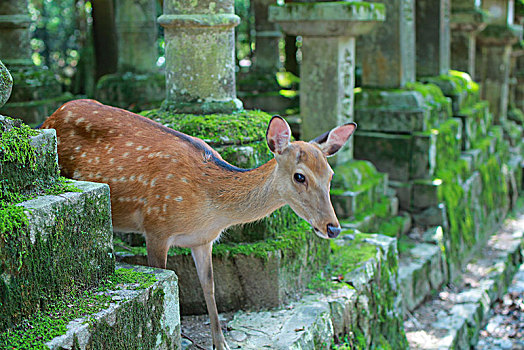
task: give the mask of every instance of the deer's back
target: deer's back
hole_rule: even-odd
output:
[[[212,173],[217,168],[217,163],[227,167],[218,154],[202,141],[164,127],[146,118],[124,110],[104,105],[92,100],[77,100],[66,103],[44,122],[42,128],[54,128],[57,132],[59,162],[63,176],[81,180],[108,183],[110,187],[113,222],[115,230],[126,231],[135,231],[167,235],[188,232],[197,222],[199,226],[208,219],[205,207],[209,205],[209,193],[207,189],[213,181]]]

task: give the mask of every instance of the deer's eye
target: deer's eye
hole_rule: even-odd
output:
[[[295,173],[294,176],[293,175],[295,181],[299,183],[304,183],[305,181],[306,180],[304,175],[299,173]]]

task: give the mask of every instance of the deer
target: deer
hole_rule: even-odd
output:
[[[151,267],[166,268],[168,248],[175,246],[190,248],[204,295],[209,317],[214,348],[220,350],[229,349],[220,326],[214,291],[214,282],[212,262],[212,245],[228,227],[258,220],[287,204],[302,218],[310,224],[317,235],[330,240],[340,234],[341,228],[331,203],[329,192],[333,172],[327,160],[343,146],[357,127],[354,122],[339,126],[308,142],[291,140],[291,131],[287,122],[279,116],[273,116],[269,122],[266,133],[267,145],[275,157],[268,162],[253,169],[242,169],[228,163],[212,148],[202,140],[169,128],[147,118],[125,110],[105,105],[94,100],[82,99],[65,103],[44,122],[41,128],[52,128],[56,130],[59,163],[62,174],[72,179],[109,184],[113,230],[117,232],[139,232],[145,236],[148,263]]]

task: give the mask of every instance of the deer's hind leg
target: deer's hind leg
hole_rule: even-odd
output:
[[[146,243],[147,253],[148,265],[152,267],[162,268],[165,269],[167,262],[167,255],[169,248],[169,244],[168,240],[156,237],[152,238],[150,235],[146,235]]]

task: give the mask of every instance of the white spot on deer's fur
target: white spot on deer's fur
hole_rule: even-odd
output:
[[[127,180],[125,176],[122,176],[119,181],[122,182],[126,182]]]
[[[117,169],[118,171],[122,171],[125,169],[121,166],[118,166]]]
[[[92,163],[93,159],[90,159],[89,158],[88,163]]]
[[[120,202],[124,202],[124,198],[123,197],[119,197],[118,200]]]
[[[99,157],[95,157],[95,164],[99,164],[100,163],[99,159],[101,159]]]
[[[148,207],[147,210],[147,214],[150,214],[152,210],[151,207]]]
[[[143,146],[137,146],[136,149],[138,151],[143,149]]]
[[[180,196],[179,196],[175,198],[175,201],[179,202],[183,201],[183,198]]]
[[[167,204],[163,204],[162,210],[164,213],[167,212]]]
[[[66,106],[65,105],[61,107],[60,109],[62,112],[63,108],[64,110]]]
[[[101,177],[101,176],[100,172],[99,172],[95,174],[96,179],[100,179]]]
[[[147,147],[143,150],[148,151],[152,148],[149,146]]]
[[[144,177],[143,175],[139,175],[138,177],[138,181],[141,182],[143,181]]]
[[[76,153],[77,152],[81,150],[82,146],[80,145],[76,147],[75,148]]]
[[[114,158],[110,158],[109,161],[110,164],[114,164]]]
[[[144,157],[143,156],[139,156],[137,159],[137,162],[140,162]]]
[[[57,137],[57,145],[60,145],[61,143],[60,137]]]
[[[96,111],[93,111],[92,114],[98,114],[100,112]]]
[[[73,178],[75,178],[79,179],[83,176],[82,175],[78,170],[75,170],[73,174]]]
[[[114,148],[112,147],[111,147],[107,150],[107,154],[113,153],[112,152]]]
[[[172,197],[170,195],[166,195],[165,198],[167,200],[168,200]]]
[[[109,182],[109,178],[107,177],[103,177],[102,180],[102,182],[107,183]]]
[[[64,119],[65,123],[69,123],[72,116],[72,112],[70,111],[68,111],[65,118]],[[63,108],[66,106],[62,107]]]
[[[166,180],[167,178],[168,180],[173,178],[175,176],[173,174],[169,174],[166,176]]]
[[[129,152],[125,152],[122,156],[124,158],[128,157],[129,156]]]
[[[81,154],[81,157],[84,158],[86,157],[86,152],[85,152]]]
[[[76,118],[75,124],[78,125],[86,119],[82,117],[81,117],[77,119]]]
[[[174,163],[177,163],[178,161],[178,160],[173,158],[171,161]]]
[[[68,158],[71,160],[74,160],[75,158],[76,157],[72,155]]]
[[[92,128],[92,124],[90,123],[89,122],[86,126],[86,131],[89,132],[90,132],[91,128]]]
[[[151,181],[150,186],[153,187],[154,187],[157,181],[156,177],[155,179],[154,177]]]
[[[182,176],[181,181],[185,183],[189,183],[190,182],[186,179],[188,178],[183,177]]]
[[[157,194],[155,197],[157,198],[155,199],[160,199],[160,195]]]
[[[133,146],[133,142],[129,141],[127,143],[126,141],[126,146],[130,146],[128,147]]]
[[[70,138],[72,138],[76,136],[76,132],[73,130],[72,130],[69,135]]]
[[[114,182],[118,182],[118,178],[112,178],[111,181]]]
[[[137,176],[133,175],[131,176],[130,176],[129,180],[131,181],[135,181],[136,177]]]

